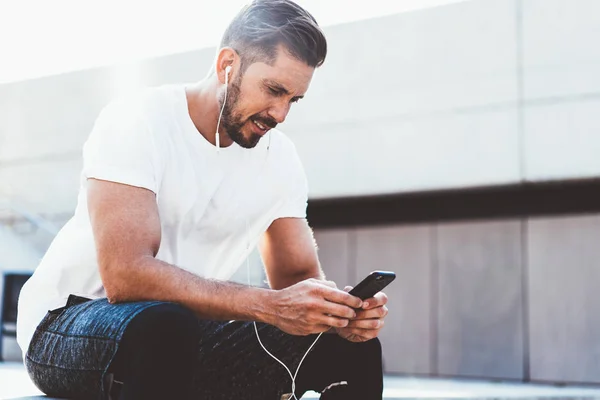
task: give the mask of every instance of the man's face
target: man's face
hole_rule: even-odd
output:
[[[309,86],[315,69],[289,55],[285,49],[280,46],[276,60],[272,66],[260,61],[254,63],[248,66],[243,76],[236,75],[229,85],[226,102],[223,112],[221,124],[231,139],[244,148],[253,148],[265,134],[279,123],[284,122],[292,104],[303,97]],[[223,98],[219,102],[219,109],[222,105]]]

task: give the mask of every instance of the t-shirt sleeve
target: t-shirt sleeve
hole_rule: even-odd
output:
[[[294,146],[292,144],[289,156],[285,158],[287,165],[285,169],[287,171],[286,178],[287,185],[282,200],[282,205],[279,209],[275,219],[282,218],[306,218],[306,214],[308,199],[308,184],[305,172],[303,166]]]
[[[83,150],[83,177],[88,178],[93,178],[125,184],[148,189],[158,194],[159,182],[159,161],[153,136],[141,110],[141,104],[129,104],[124,101],[115,101],[104,108],[97,119]]]

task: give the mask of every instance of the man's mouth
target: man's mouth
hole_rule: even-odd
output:
[[[251,120],[255,127],[259,128],[258,129],[261,133],[265,133],[274,127],[274,124],[268,124],[264,122],[260,122],[259,120],[252,118]]]
[[[256,126],[261,130],[265,132],[269,129],[266,125],[262,124],[256,120],[254,119],[252,119],[252,121],[255,125]]]

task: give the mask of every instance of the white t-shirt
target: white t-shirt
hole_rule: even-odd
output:
[[[184,85],[170,85],[145,90],[141,93],[112,102],[101,112],[83,149],[83,169],[77,207],[74,215],[57,235],[34,274],[21,291],[18,307],[17,339],[22,351],[26,352],[36,327],[49,310],[63,306],[70,293],[91,298],[106,297],[99,271],[95,246],[87,208],[86,190],[87,178],[94,178],[146,188],[155,193],[161,225],[161,244],[156,258],[204,277],[225,280],[230,278],[257,244],[261,236],[275,219],[286,217],[306,218],[307,184],[304,172],[293,143],[279,131],[271,130],[254,149],[245,149],[235,144],[218,150],[198,132],[189,115]]]

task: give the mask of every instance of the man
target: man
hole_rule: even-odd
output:
[[[323,63],[326,53],[326,38],[311,15],[290,0],[256,0],[241,10],[226,30],[213,68],[206,79],[192,86],[164,86],[112,102],[101,113],[84,148],[82,184],[75,215],[59,233],[35,273],[22,290],[19,305],[18,337],[30,377],[43,392],[58,397],[132,399],[243,399],[278,400],[294,390],[298,399],[307,389],[322,392],[322,399],[382,399],[381,348],[377,336],[387,313],[385,294],[381,293],[363,302],[325,279],[318,260],[312,233],[306,220],[307,187],[304,173],[292,142],[274,128],[285,119],[293,103],[305,96],[315,69]],[[257,244],[264,262],[270,288],[258,288],[227,282]],[[301,365],[294,386],[286,370],[264,350],[269,350],[294,373],[318,333],[325,332]]]

